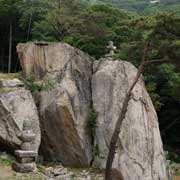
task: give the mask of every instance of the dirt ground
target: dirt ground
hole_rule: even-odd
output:
[[[174,175],[173,180],[180,180],[180,176],[175,176]]]
[[[4,166],[0,164],[0,180],[8,180],[13,179],[14,180],[14,179],[13,176],[14,178],[14,173],[11,169],[11,167],[7,166],[9,167]],[[173,180],[180,180],[180,176],[173,176]]]
[[[8,179],[13,177],[14,173],[11,169],[10,167],[5,167],[0,164],[0,180],[3,180]]]

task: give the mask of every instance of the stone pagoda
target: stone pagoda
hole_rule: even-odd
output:
[[[33,150],[32,149],[31,143],[34,141],[35,137],[35,135],[32,130],[30,121],[26,120],[25,119],[23,126],[22,132],[19,136],[22,142],[21,146],[21,150],[16,150],[15,152],[16,160],[12,165],[13,170],[17,171],[15,172],[26,173],[35,171],[36,167],[36,163],[35,163],[37,155],[37,154],[38,153]]]

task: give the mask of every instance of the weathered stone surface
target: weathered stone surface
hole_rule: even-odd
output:
[[[37,109],[34,103],[31,93],[23,87],[20,86],[22,86],[22,82],[18,80],[2,80],[1,78],[0,83],[1,81],[0,96],[0,148],[5,148],[5,150],[10,149],[11,151],[16,148],[20,146],[22,142],[19,138],[23,125],[24,119],[28,120],[32,122],[32,128],[36,136],[35,140],[32,143],[33,150],[38,150],[40,143],[40,134],[39,121]]]
[[[33,157],[37,157],[37,153],[33,151],[25,151],[21,150],[17,150],[16,149],[15,154],[17,157],[26,158],[28,158],[31,157],[29,158]]]
[[[129,103],[127,114],[121,128],[120,138],[122,143],[118,142],[115,158],[113,164],[113,168],[119,175],[123,177],[123,180],[168,180],[169,178],[166,168],[166,164],[159,129],[157,116],[150,98],[144,86],[142,78],[138,83],[133,91],[132,98]],[[128,62],[120,61],[110,61],[103,59],[101,63],[95,62],[94,65],[94,73],[92,81],[92,88],[93,106],[98,115],[97,120],[94,146],[96,156],[94,160],[94,165],[98,167],[105,168],[106,161],[111,137],[117,120],[120,113],[123,101],[127,90],[135,77],[137,71],[135,67]]]
[[[38,77],[42,79],[47,76],[50,80],[56,82],[50,91],[41,90],[38,104],[41,123],[42,139],[41,150],[46,160],[50,160],[61,161],[63,165],[78,166],[87,166],[93,160],[93,165],[104,169],[106,161],[110,140],[116,122],[122,106],[125,95],[136,74],[136,68],[129,63],[122,61],[111,61],[112,58],[102,60],[94,63],[94,74],[92,78],[92,65],[90,57],[86,55],[82,52],[66,44],[60,43],[49,44],[45,43],[29,43],[25,44],[19,44],[17,48],[24,74],[34,73]],[[168,180],[169,176],[166,169],[166,164],[158,124],[157,116],[149,96],[141,79],[133,91],[127,114],[121,128],[120,136],[122,143],[118,142],[118,146],[113,165],[114,171],[125,180]],[[94,147],[92,148],[92,142],[87,130],[88,113],[90,112],[92,99],[94,108],[98,115],[94,140]],[[92,149],[95,156],[94,159],[92,156]]]
[[[33,157],[26,157],[22,158],[16,157],[16,161],[21,164],[27,163],[31,163],[36,161],[36,158],[35,157],[31,158]]]
[[[41,149],[45,159],[50,160],[61,161],[63,165],[78,166],[85,166],[89,165],[92,159],[92,153],[91,140],[87,130],[88,112],[89,114],[91,103],[91,92],[92,62],[90,57],[79,50],[63,43],[46,44],[28,43],[26,44],[18,44],[17,49],[24,74],[33,73],[38,77],[42,78],[46,75],[50,80],[55,82],[53,89],[48,91],[42,90],[40,94],[39,110],[41,121],[42,140]]]
[[[4,88],[7,87],[11,88],[16,87],[23,87],[24,86],[23,82],[18,79],[0,79],[0,88]]]
[[[27,173],[32,172],[36,170],[36,164],[34,163],[29,163],[21,164],[17,162],[13,162],[12,166],[13,170],[15,170],[17,172],[23,173]]]

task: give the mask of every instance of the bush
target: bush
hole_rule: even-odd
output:
[[[55,82],[52,80],[47,76],[44,77],[43,80],[41,80],[37,78],[36,77],[34,74],[30,73],[30,74],[26,76],[23,80],[26,88],[31,91],[32,95],[34,96],[38,91],[43,90],[48,91],[52,90],[55,86]]]

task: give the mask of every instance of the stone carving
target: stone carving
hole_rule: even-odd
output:
[[[35,138],[35,134],[34,134],[32,129],[31,126],[31,122],[27,120],[25,120],[23,125],[23,129],[21,134],[19,138],[22,140],[21,149],[22,150],[28,151],[29,150],[33,150],[31,143],[32,142],[33,142]]]
[[[14,150],[19,149],[22,143],[21,139],[19,138],[19,134],[22,132],[24,120],[28,120],[31,124],[33,131],[36,135],[36,136],[33,142],[31,142],[33,150],[38,151],[40,143],[41,136],[39,124],[38,112],[31,94],[29,90],[25,89],[24,86],[23,82],[17,79],[0,79],[0,144],[1,150],[5,150],[3,151],[9,150],[13,152]]]
[[[37,154],[33,149],[31,142],[33,142],[35,138],[35,134],[33,132],[31,128],[31,124],[30,121],[26,120],[25,120],[23,125],[23,129],[22,132],[19,137],[22,141],[21,148],[21,150],[16,150],[15,153],[16,157],[16,161],[12,164],[12,168],[16,171],[21,173],[25,173],[32,172],[36,169],[36,165],[35,162]]]
[[[113,57],[115,53],[113,52],[117,49],[116,45],[115,47],[113,41],[109,41],[109,43],[107,47],[107,48],[109,51],[109,53],[104,56],[107,57],[112,58]]]

